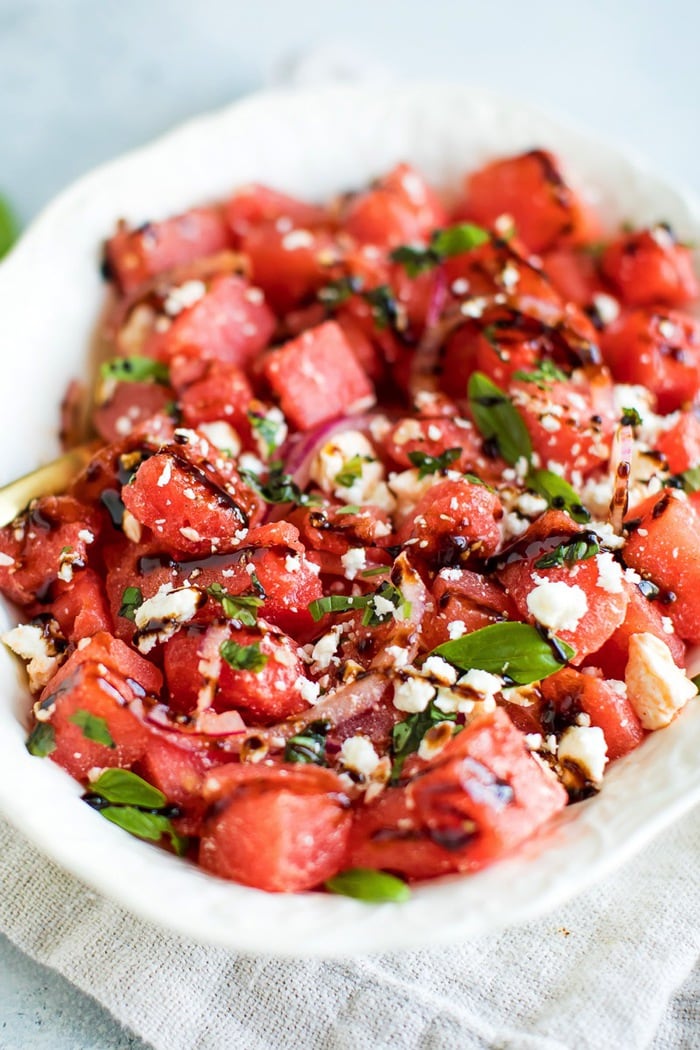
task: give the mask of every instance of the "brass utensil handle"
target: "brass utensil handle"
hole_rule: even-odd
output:
[[[59,494],[65,491],[73,480],[81,471],[94,453],[94,446],[79,446],[56,459],[0,488],[0,527],[9,524],[24,510],[32,500],[41,496]]]

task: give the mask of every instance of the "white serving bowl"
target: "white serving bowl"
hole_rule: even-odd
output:
[[[0,484],[55,456],[58,405],[69,377],[80,376],[105,291],[98,270],[101,242],[119,216],[138,222],[166,216],[201,201],[222,197],[252,179],[312,199],[360,186],[401,159],[410,161],[448,193],[462,173],[492,157],[540,145],[555,150],[607,222],[669,220],[685,240],[700,241],[700,212],[693,201],[618,149],[560,125],[539,112],[461,85],[402,85],[390,87],[335,87],[259,95],[186,125],[149,146],[106,165],[78,181],[44,211],[0,268],[0,321],[3,373],[0,408],[5,438],[0,463]],[[482,874],[438,880],[416,888],[408,903],[375,906],[324,894],[271,895],[217,879],[109,824],[80,800],[81,787],[52,762],[31,757],[24,746],[30,697],[14,659],[0,650],[0,809],[6,818],[63,868],[141,917],[202,941],[252,952],[286,955],[334,955],[458,941],[536,917],[592,884],[633,855],[652,836],[700,800],[700,705],[693,702],[680,718],[610,770],[601,795],[566,810],[545,832]],[[0,629],[14,622],[13,610],[1,606]]]

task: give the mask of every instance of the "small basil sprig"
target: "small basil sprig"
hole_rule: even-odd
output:
[[[272,456],[282,443],[286,432],[286,426],[281,418],[277,419],[267,413],[249,409],[247,416],[248,422],[263,443],[268,457]]]
[[[19,230],[17,221],[9,204],[5,198],[0,195],[0,260],[8,253],[15,243],[18,237]]]
[[[324,885],[326,889],[332,893],[350,897],[370,903],[397,902],[402,902],[410,899],[410,889],[404,881],[393,875],[381,871],[370,869],[356,868],[346,870],[327,880]]]
[[[344,463],[342,468],[335,476],[334,480],[337,485],[343,488],[351,488],[354,482],[362,477],[363,463],[369,461],[369,457],[356,454]]]
[[[483,373],[477,371],[471,374],[468,386],[468,398],[471,412],[477,427],[484,438],[489,442],[494,443],[501,457],[513,467],[523,457],[530,463],[532,456],[532,447],[529,433],[521,416],[506,393],[494,383]]]
[[[47,722],[37,722],[30,733],[25,746],[30,754],[37,757],[45,757],[56,751],[55,732],[53,725]]]
[[[166,365],[151,358],[139,356],[131,356],[122,358],[115,358],[102,364],[101,369],[101,375],[104,380],[113,380],[123,382],[141,382],[152,381],[166,385],[169,383],[169,370]]]
[[[442,260],[471,250],[489,241],[491,235],[483,228],[471,223],[463,223],[434,232],[427,247],[416,245],[401,245],[390,253],[391,260],[402,265],[409,277],[414,277],[439,265]]]
[[[433,652],[462,670],[479,669],[501,676],[516,685],[523,685],[549,677],[575,656],[575,649],[556,637],[546,638],[532,625],[518,622],[500,622],[488,626],[457,639],[449,641],[436,648]]]
[[[124,591],[122,595],[121,604],[118,615],[126,618],[134,622],[137,609],[143,604],[144,600],[143,594],[139,587],[129,586]]]
[[[275,462],[270,465],[267,480],[263,482],[260,476],[253,471],[247,469],[239,468],[239,473],[242,479],[261,496],[264,501],[271,504],[280,504],[291,503],[297,506],[312,506],[319,503],[318,497],[303,493],[298,485],[290,475],[284,472],[281,462]]]
[[[566,382],[569,377],[549,359],[543,359],[537,367],[530,371],[518,370],[513,373],[513,379],[525,382],[533,383],[540,389],[546,389],[552,382]]]
[[[108,724],[104,718],[96,716],[86,709],[77,709],[67,720],[82,730],[83,735],[86,739],[112,749],[116,749],[116,744],[109,731]]]
[[[412,714],[402,721],[394,725],[392,730],[391,751],[394,759],[391,774],[391,781],[395,784],[401,774],[406,758],[417,751],[425,735],[431,727],[443,722],[455,722],[456,715],[452,713],[448,714],[444,713],[431,701],[423,711]]]
[[[140,777],[128,770],[113,768],[104,771],[91,785],[90,790],[83,795],[83,800],[108,820],[139,838],[158,842],[164,835],[169,838],[173,849],[178,855],[184,855],[188,846],[188,840],[176,832],[170,819],[178,813],[177,807],[169,805],[165,795]]]
[[[596,533],[584,532],[570,540],[560,544],[536,560],[534,564],[534,568],[546,568],[561,567],[565,565],[571,565],[592,558],[600,552],[600,545]]]
[[[450,447],[437,456],[433,456],[419,450],[408,452],[408,459],[419,471],[419,480],[432,474],[444,472],[459,458],[463,451],[462,447]]]
[[[288,739],[285,746],[284,755],[284,761],[292,763],[312,764],[326,766],[326,738],[331,727],[329,722],[318,720],[309,724],[303,732]]]
[[[236,620],[245,626],[253,627],[257,622],[257,609],[263,605],[263,598],[251,595],[232,595],[217,582],[206,588],[207,594],[220,603],[225,616],[232,620]]]
[[[256,674],[263,670],[268,661],[268,656],[261,652],[259,641],[248,645],[241,645],[232,640],[227,640],[220,645],[220,655],[230,667],[235,670],[250,671]]]

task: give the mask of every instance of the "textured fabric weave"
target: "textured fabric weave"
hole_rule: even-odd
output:
[[[207,948],[143,923],[90,891],[42,857],[13,829],[0,821],[0,929],[31,956],[54,968],[109,1009],[117,1018],[159,1050],[273,1050],[291,1047],[307,1050],[539,1050],[673,1050],[700,1046],[700,982],[693,970],[700,954],[700,810],[696,810],[610,879],[548,917],[520,928],[455,947],[335,961],[283,961],[239,956],[227,950]]]

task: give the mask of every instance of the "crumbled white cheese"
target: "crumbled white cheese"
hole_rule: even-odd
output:
[[[603,325],[607,326],[616,320],[620,312],[620,305],[617,299],[605,293],[596,293],[592,299],[593,305]]]
[[[548,503],[543,497],[529,492],[524,492],[518,497],[517,504],[517,508],[519,512],[529,518],[534,518],[542,514],[547,509]]]
[[[457,619],[459,620],[454,620],[449,623],[447,629],[449,638],[452,640],[458,639],[466,634],[466,625],[464,621]]]
[[[560,739],[557,749],[557,760],[563,764],[570,763],[576,766],[581,772],[587,781],[597,786],[602,782],[607,759],[607,746],[603,730],[598,727],[575,725],[567,728]]]
[[[359,548],[350,548],[346,553],[342,555],[341,560],[344,570],[345,578],[349,580],[354,580],[359,572],[366,568],[366,549],[361,547]]]
[[[178,286],[171,289],[168,294],[163,305],[164,313],[173,318],[183,310],[192,306],[206,294],[206,286],[201,280],[189,280]]]
[[[241,441],[237,432],[228,422],[222,420],[205,423],[200,424],[199,428],[209,442],[221,451],[229,452],[233,457],[237,457],[242,449]]]
[[[289,251],[312,247],[314,243],[314,239],[313,235],[310,231],[303,229],[294,229],[284,235],[281,243],[284,250]]]
[[[486,700],[491,701],[501,690],[503,686],[503,681],[501,677],[477,668],[472,668],[459,678],[459,685],[470,689],[481,695]]]
[[[576,585],[570,585],[563,581],[546,581],[537,585],[527,596],[527,605],[529,613],[542,625],[553,630],[574,631],[589,608],[585,592]]]
[[[321,637],[315,644],[311,654],[313,662],[317,665],[319,669],[324,670],[329,667],[339,645],[340,633],[340,629],[336,627],[326,634]]]
[[[698,692],[696,686],[675,663],[669,647],[660,639],[650,633],[633,634],[630,639],[628,660],[625,672],[625,680],[628,698],[645,729],[656,730],[669,724],[677,713]]]
[[[142,603],[135,611],[134,623],[139,631],[147,631],[138,641],[138,648],[145,654],[152,649],[158,640],[163,640],[169,636],[183,624],[191,620],[202,602],[202,592],[196,588],[188,587],[172,588],[172,584],[166,582],[156,594]],[[149,630],[150,623],[157,625],[153,631]]]
[[[424,662],[421,668],[421,672],[424,676],[428,676],[436,680],[443,685],[454,685],[457,679],[457,672],[455,668],[445,660],[438,656],[429,656]]]
[[[296,680],[295,684],[299,692],[301,697],[307,704],[312,705],[318,701],[320,692],[320,687],[318,683],[306,678],[305,676],[299,676]]]
[[[287,554],[285,558],[285,568],[287,572],[296,573],[300,571],[302,566],[302,563],[300,554]]]
[[[58,668],[62,658],[57,654],[51,639],[46,637],[40,626],[30,624],[20,625],[2,635],[2,642],[18,656],[27,662],[30,690],[34,693],[43,689]]]
[[[598,571],[596,586],[609,593],[614,594],[622,593],[623,589],[622,582],[623,577],[622,570],[620,566],[609,552],[602,552],[597,555],[596,560]]]
[[[364,777],[368,777],[373,773],[380,761],[379,757],[371,741],[365,737],[357,735],[345,740],[342,745],[339,757],[341,763],[345,768],[353,771]]]
[[[393,704],[399,710],[411,713],[416,713],[424,710],[435,694],[435,687],[425,680],[416,677],[407,679],[395,685]]]
[[[409,651],[399,646],[393,645],[387,647],[385,651],[387,656],[389,659],[393,668],[397,670],[408,665],[409,659]]]
[[[360,431],[348,430],[335,435],[325,443],[313,458],[310,469],[310,477],[325,493],[334,495],[348,504],[362,506],[370,503],[390,512],[395,508],[395,501],[386,484],[384,466],[377,457],[370,441]],[[341,485],[337,479],[350,461],[358,462],[355,457],[359,457],[358,472],[349,485]]]

